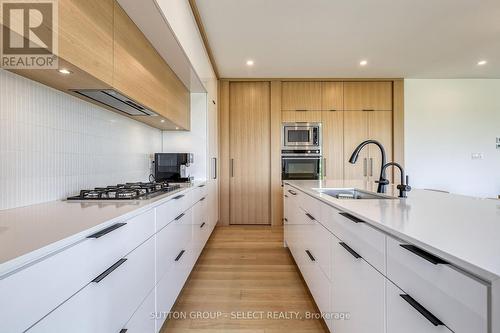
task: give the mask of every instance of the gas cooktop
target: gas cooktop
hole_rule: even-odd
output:
[[[91,190],[81,190],[79,195],[76,196],[68,197],[67,200],[139,200],[150,199],[156,196],[179,189],[181,186],[177,184],[170,184],[167,182],[149,182],[145,183],[141,182],[132,183],[118,184],[114,186],[101,187],[97,187]]]

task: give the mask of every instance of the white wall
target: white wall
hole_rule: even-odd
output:
[[[149,174],[149,154],[161,151],[161,131],[50,88],[4,70],[0,70],[0,209],[5,209],[65,198],[78,193],[80,189],[109,185],[129,181],[147,181]]]
[[[414,187],[442,189],[456,193],[484,197],[497,197],[500,193],[500,150],[496,149],[496,137],[500,137],[500,80],[486,79],[407,79],[405,83],[405,145],[406,165],[411,178],[411,183]],[[484,160],[472,160],[472,153],[484,153]]]
[[[180,153],[194,153],[194,164],[189,168],[190,176],[192,176],[197,180],[207,180],[207,148],[208,144],[207,137],[207,94],[203,93],[193,93],[191,96],[191,129],[189,132],[185,131],[163,131],[163,152]]]

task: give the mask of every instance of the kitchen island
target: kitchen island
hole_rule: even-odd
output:
[[[285,241],[298,265],[321,311],[332,314],[326,321],[330,329],[338,332],[500,332],[500,260],[498,256],[500,252],[500,202],[422,190],[412,190],[406,199],[397,198],[398,190],[391,186],[384,197],[369,196],[377,189],[373,183],[326,180],[322,181],[286,181],[284,189],[285,225]],[[330,189],[360,189],[367,199],[348,199],[344,196],[332,196]]]

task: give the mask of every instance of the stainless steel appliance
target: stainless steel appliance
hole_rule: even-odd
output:
[[[322,140],[321,123],[316,123],[299,122],[295,123],[282,123],[282,132],[281,136],[282,140],[282,150],[314,150],[321,149]]]
[[[148,183],[139,182],[135,183],[118,184],[113,186],[102,187],[98,187],[91,190],[81,190],[79,195],[67,198],[67,200],[137,200],[150,199],[156,196],[182,188],[177,184],[170,184],[167,182],[146,182]]]
[[[155,153],[155,172],[154,177],[156,181],[181,182],[187,182],[191,181],[190,176],[190,172],[189,168],[192,164],[194,160],[193,153]]]
[[[130,116],[158,116],[156,113],[148,109],[144,106],[137,102],[131,99],[112,89],[81,89],[79,90],[71,90],[77,93],[93,100],[101,103],[118,111],[125,113]]]
[[[282,180],[316,180],[321,179],[322,174],[321,123],[283,123],[282,128],[282,147],[281,151],[282,159]]]

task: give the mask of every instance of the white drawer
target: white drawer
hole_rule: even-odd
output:
[[[300,206],[300,201],[301,203],[302,199],[305,194],[302,192],[289,185],[285,185],[285,187],[284,194],[288,195],[296,204]]]
[[[488,289],[486,285],[458,271],[438,258],[415,247],[404,248],[400,245],[409,246],[388,236],[387,241],[387,276],[400,288],[433,314],[454,332],[459,333],[488,333],[488,323],[487,319],[488,309]]]
[[[192,269],[190,262],[192,255],[188,249],[176,258],[177,259],[168,271],[158,283],[156,287],[156,307],[157,317],[156,330],[159,331],[165,320],[166,316],[171,309],[184,285]]]
[[[386,279],[387,323],[387,333],[399,333],[403,332],[408,333],[452,333],[445,325],[439,325],[435,326],[436,322],[430,322],[435,318],[424,310],[418,307],[415,302],[407,298],[407,295],[390,281]]]
[[[148,294],[154,287],[155,280],[154,267],[154,252],[155,242],[153,237],[128,255],[123,262],[118,262],[96,278],[84,288],[30,329],[29,332],[59,332],[86,333],[90,332],[97,333],[119,332],[123,327]]]
[[[121,223],[127,223],[115,229],[102,228],[109,232],[97,238],[88,238],[64,250],[7,277],[0,281],[0,309],[2,309],[2,319],[0,323],[0,332],[19,332],[25,330],[79,290],[111,265],[131,251],[154,233],[154,213],[152,210]],[[27,302],[25,298],[19,295],[28,295],[37,302]],[[100,236],[95,233],[89,236]]]
[[[207,196],[208,192],[208,189],[206,184],[201,184],[192,190],[193,193],[192,198],[192,204],[194,204],[204,197]]]
[[[153,316],[155,309],[155,288],[153,288],[149,294],[127,323],[124,328],[127,330],[126,333],[155,333],[155,320]]]
[[[300,194],[299,203],[300,207],[304,209],[307,212],[313,214],[318,221],[320,220],[320,216],[321,207],[323,204],[322,202],[306,194],[301,192]]]
[[[210,235],[212,228],[211,228],[208,216],[207,201],[206,197],[202,197],[202,199],[195,204],[192,208],[193,214],[193,247],[196,251],[199,256],[204,246]]]
[[[303,216],[306,231],[302,236],[305,250],[308,250],[313,256],[316,264],[327,278],[329,280],[331,280],[331,264],[332,260],[331,255],[332,235],[316,218],[316,217],[309,213],[304,211],[304,218]]]
[[[165,227],[156,234],[156,240],[157,246],[156,251],[156,270],[157,280],[160,280],[174,265],[176,257],[184,256],[186,252],[191,247],[192,237],[192,214],[190,209],[180,215],[171,223]]]
[[[161,229],[175,218],[188,209],[191,205],[191,197],[189,191],[181,193],[176,194],[168,201],[156,207],[156,229],[157,231]]]
[[[301,270],[303,276],[318,308],[320,312],[325,313],[330,313],[331,311],[330,297],[331,291],[331,284],[330,282],[321,269],[317,262],[312,261],[307,253],[305,255],[306,259],[306,263]]]
[[[385,258],[386,254],[386,235],[353,216],[345,213],[325,204],[321,208],[321,222],[336,236],[340,239],[345,242],[370,264],[383,274],[385,274],[386,270]],[[345,216],[340,214],[346,214]]]

